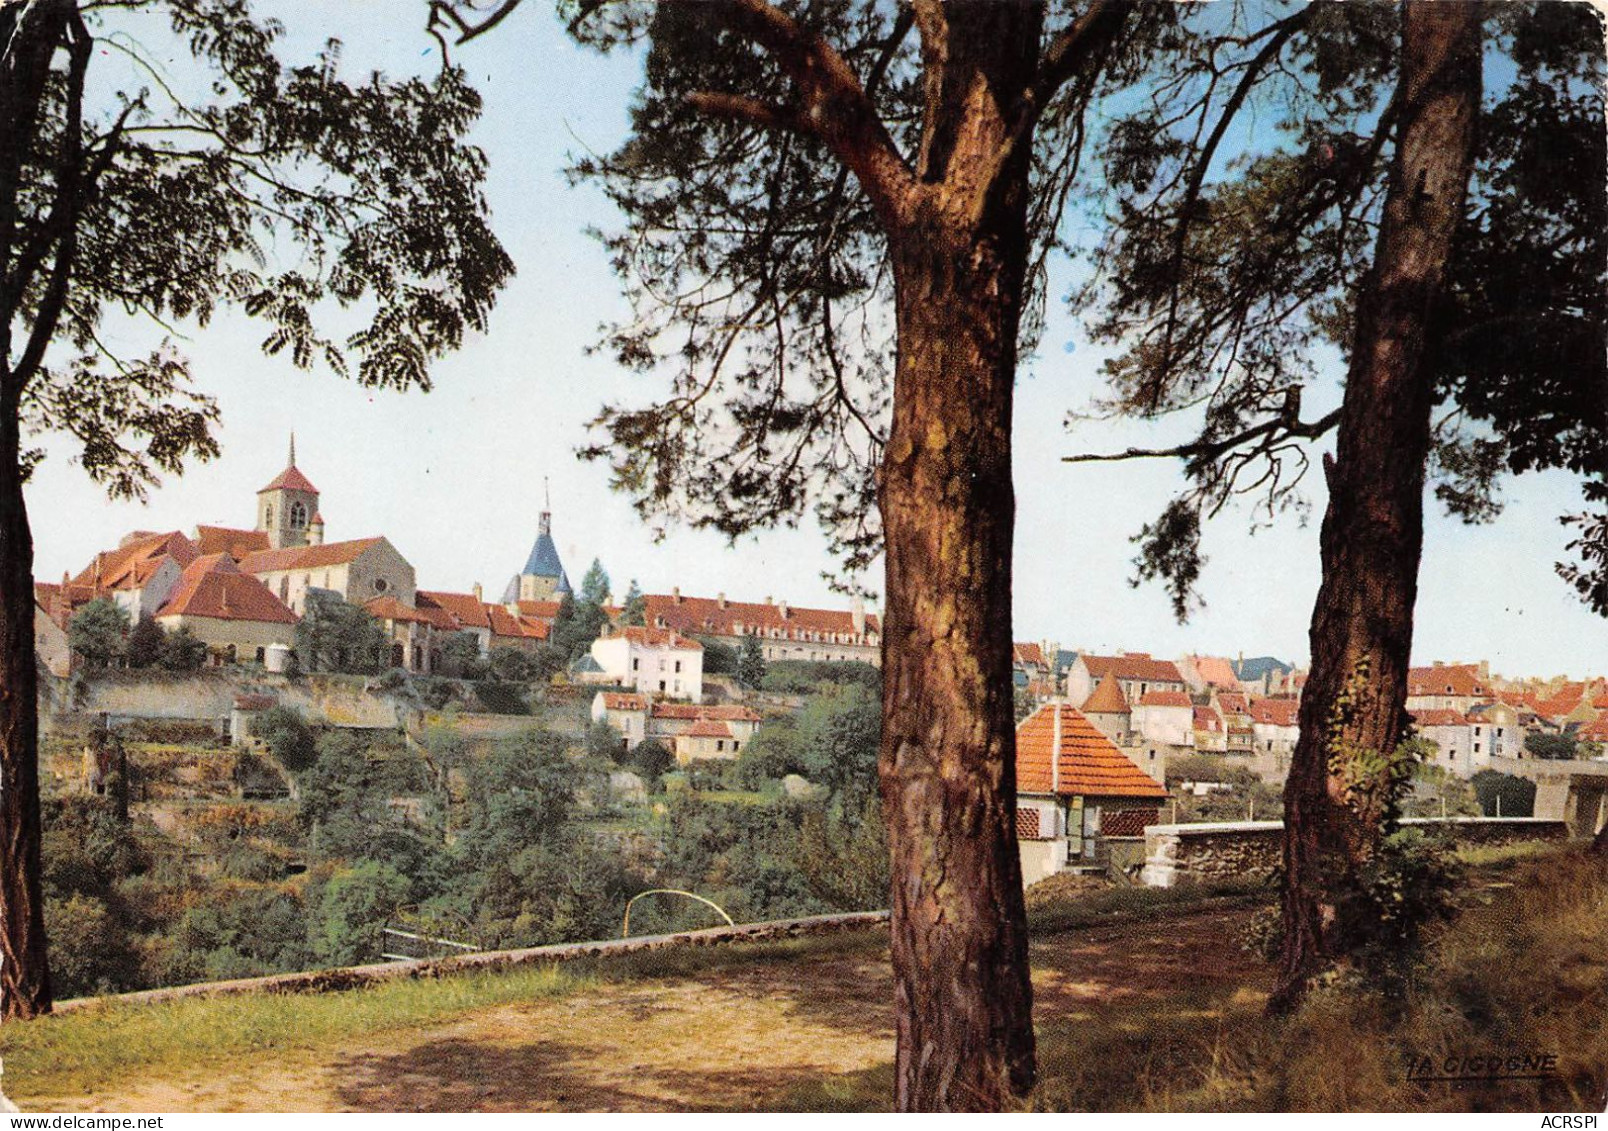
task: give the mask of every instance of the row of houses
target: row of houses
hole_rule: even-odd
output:
[[[1044,661],[1053,646],[1018,643],[1015,652],[1019,686],[1041,689],[1036,698],[1063,697],[1141,768],[1161,778],[1170,758],[1199,753],[1226,755],[1271,780],[1284,777],[1299,734],[1299,709],[1306,673],[1280,662],[1190,655],[1173,662],[1135,651],[1112,656],[1055,651],[1065,664],[1058,678]],[[1529,732],[1568,733],[1583,741],[1608,742],[1608,680],[1558,681],[1521,688],[1492,679],[1486,664],[1436,664],[1410,669],[1407,704],[1420,735],[1436,745],[1435,764],[1465,778],[1491,766],[1493,758],[1526,758],[1525,737]]]
[[[540,514],[537,537],[522,569],[508,583],[499,602],[486,601],[478,582],[469,593],[419,589],[413,566],[385,536],[326,542],[320,492],[297,466],[293,437],[286,467],[256,495],[256,524],[251,530],[200,524],[191,533],[135,531],[73,575],[36,586],[36,645],[41,659],[56,675],[67,676],[73,659],[66,631],[73,615],[92,600],[111,599],[134,622],[147,615],[168,631],[184,628],[206,644],[214,663],[257,662],[271,668],[293,648],[298,623],[316,599],[327,598],[362,607],[390,641],[392,666],[427,675],[440,670],[446,642],[460,634],[473,638],[482,657],[504,647],[533,652],[548,641],[563,600],[573,592],[552,537],[550,512]],[[880,621],[857,599],[847,611],[792,607],[784,600],[752,603],[686,596],[674,590],[644,599],[644,626],[620,627],[623,609],[608,606],[604,633],[572,674],[583,682],[622,684],[646,695],[698,701],[702,696],[703,639],[738,647],[750,636],[759,639],[766,658],[880,662]]]

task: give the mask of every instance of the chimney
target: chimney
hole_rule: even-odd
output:
[[[483,603],[483,591],[481,583],[477,581],[472,586],[471,592],[476,603]]]
[[[1436,660],[1432,661],[1432,668],[1441,668],[1445,666],[1445,662],[1441,660]]]
[[[1059,781],[1059,768],[1062,744],[1061,703],[1057,698],[1052,707],[1053,721],[1051,769],[1051,789],[1052,795],[1058,793]]]
[[[671,594],[672,602],[679,605],[681,603],[682,599],[679,587],[672,587]]]
[[[727,608],[728,603],[724,592],[717,593],[717,607],[723,610]]]
[[[866,617],[864,599],[857,593],[851,600],[850,614],[854,633],[859,636],[863,636],[866,629]]]
[[[777,604],[777,606],[780,617],[785,620],[789,615],[788,605],[785,599]]]

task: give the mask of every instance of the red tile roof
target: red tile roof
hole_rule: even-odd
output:
[[[227,553],[238,561],[252,553],[271,549],[268,532],[258,530],[247,530],[205,525],[196,525],[196,540],[199,553],[204,556],[220,553]]]
[[[1537,702],[1536,709],[1539,713],[1553,717],[1568,715],[1580,706],[1585,696],[1585,683],[1564,683],[1558,691],[1542,701]]]
[[[1108,675],[1102,679],[1080,709],[1085,715],[1094,713],[1107,714],[1126,714],[1130,712],[1127,702],[1115,677]]]
[[[561,601],[548,601],[518,600],[516,606],[520,616],[544,621],[550,624],[557,616],[561,605]]]
[[[1408,695],[1416,697],[1444,696],[1471,697],[1487,694],[1489,690],[1480,676],[1478,664],[1456,664],[1427,667],[1411,667],[1408,674]]]
[[[655,701],[648,707],[653,718],[684,720],[709,719],[758,723],[763,720],[763,716],[753,709],[739,705],[702,706],[693,704]]]
[[[251,574],[301,569],[310,569],[352,563],[372,548],[385,541],[382,536],[312,546],[292,547],[256,552],[247,556],[240,564],[243,571]]]
[[[1223,721],[1216,711],[1209,707],[1196,706],[1193,710],[1193,719],[1194,729],[1216,732],[1223,730]]]
[[[782,616],[783,604],[723,601],[719,599],[669,595],[646,595],[645,600],[645,618],[649,624],[678,630],[684,633],[731,636],[754,635],[804,641],[812,640],[834,636],[840,636],[849,642],[865,642],[855,636],[852,613],[848,610],[827,610],[786,606],[786,616]],[[880,633],[880,621],[876,615],[867,613],[864,620],[867,634]]]
[[[1470,725],[1470,720],[1458,712],[1444,709],[1429,709],[1410,712],[1416,724],[1420,727],[1426,727],[1463,726]]]
[[[1046,704],[1017,726],[1016,740],[1017,793],[1121,797],[1165,798],[1166,789],[1127,759],[1116,746],[1077,710],[1065,704]]]
[[[1576,738],[1583,741],[1608,743],[1608,713],[1599,717],[1577,731]]]
[[[1246,696],[1238,692],[1218,691],[1216,696],[1217,704],[1222,711],[1238,714],[1245,714],[1248,710],[1248,702]]]
[[[1167,690],[1148,691],[1141,697],[1139,705],[1143,707],[1176,707],[1189,708],[1193,705],[1187,693],[1179,691]]]
[[[1223,657],[1203,656],[1189,656],[1190,661],[1202,680],[1209,685],[1224,688],[1236,688],[1239,682],[1233,668],[1232,662]]]
[[[702,645],[695,640],[688,638],[673,630],[662,629],[639,626],[627,626],[619,630],[619,635],[639,646],[646,647],[666,648],[687,651],[702,651]]]
[[[271,695],[261,694],[242,694],[236,696],[233,701],[233,707],[238,710],[247,711],[260,711],[267,710],[277,705],[277,698]]]
[[[432,617],[424,611],[404,604],[393,595],[385,595],[369,599],[362,606],[373,618],[408,623],[434,624]]]
[[[186,616],[225,620],[294,624],[298,618],[260,581],[241,572],[228,554],[219,553],[196,559],[185,569],[167,602],[158,610],[157,617]]]
[[[1289,727],[1298,726],[1299,703],[1294,699],[1286,698],[1254,698],[1249,701],[1247,712],[1256,724]]]
[[[645,696],[634,693],[610,692],[602,692],[604,709],[620,711],[645,711],[648,707],[648,702]]]
[[[258,492],[259,494],[270,491],[283,489],[300,491],[318,494],[318,490],[299,469],[293,465],[285,467],[274,480]]]
[[[691,737],[718,738],[730,738],[734,737],[727,723],[710,719],[699,719],[684,733]]]
[[[550,634],[550,626],[537,620],[513,615],[504,606],[487,603],[484,607],[488,617],[493,637],[514,638],[532,640],[546,640]]]
[[[483,602],[471,594],[450,593],[438,591],[421,591],[416,592],[416,599],[422,608],[427,602],[448,611],[464,628],[490,628],[490,620]]]
[[[163,533],[140,533],[127,539],[117,549],[102,552],[72,580],[73,585],[89,587],[99,592],[142,587],[164,558],[171,555],[181,568],[187,567],[200,556],[195,544],[180,531]]]
[[[1121,680],[1149,682],[1172,682],[1184,686],[1184,681],[1175,664],[1170,661],[1157,661],[1147,653],[1125,653],[1121,656],[1107,657],[1085,655],[1081,658],[1093,678],[1101,679],[1110,674]]]
[[[1019,643],[1013,643],[1013,663],[1017,665],[1031,665],[1043,667],[1048,667],[1040,645],[1036,643]]]

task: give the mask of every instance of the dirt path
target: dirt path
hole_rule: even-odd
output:
[[[714,968],[693,976],[628,982],[590,993],[487,1009],[419,1029],[373,1034],[342,1048],[288,1052],[179,1079],[135,1081],[111,1094],[27,1098],[25,1108],[56,1111],[383,1111],[704,1110],[823,1106],[834,1097],[852,1106],[887,1094],[893,1048],[890,974],[884,958],[817,956],[792,962]],[[1154,1012],[1204,1014],[1266,991],[1264,969],[1234,946],[1244,912],[1208,911],[1161,921],[1079,930],[1038,940],[1032,945],[1040,1030],[1097,1018],[1126,1028]]]

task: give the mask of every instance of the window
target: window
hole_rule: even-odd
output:
[[[264,527],[271,527],[273,523],[273,508],[272,504],[265,504],[263,515],[263,523]]]
[[[255,660],[259,665],[265,662],[265,647],[257,647],[255,651]]]
[[[662,694],[666,689],[666,685],[665,681],[661,680],[658,683],[658,689]]]
[[[280,597],[281,601],[288,601],[289,595],[290,580],[288,574],[281,578],[280,589]]]
[[[716,746],[717,752],[724,752],[724,740],[716,738]]]
[[[371,581],[371,588],[377,594],[384,594],[389,590],[390,586],[388,581],[384,578],[377,577]]]
[[[631,668],[633,672],[640,670],[640,659],[633,656],[631,663]]]
[[[679,674],[682,670],[682,661],[678,660],[674,662],[674,671]]]
[[[302,529],[306,527],[308,516],[305,504],[299,501],[291,502],[288,512],[289,525],[293,529]]]

